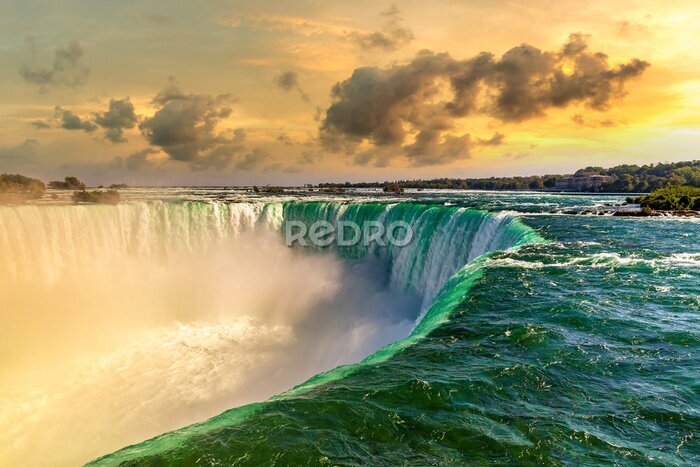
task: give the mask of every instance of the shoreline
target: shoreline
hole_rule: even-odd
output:
[[[607,206],[603,208],[594,209],[590,208],[578,211],[574,210],[561,211],[565,214],[576,215],[596,215],[603,216],[626,217],[700,217],[700,211],[682,211],[660,210],[653,210],[650,212],[646,212],[638,205],[622,205],[618,206]]]

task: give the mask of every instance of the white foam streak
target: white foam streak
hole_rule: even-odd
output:
[[[597,268],[613,268],[644,265],[653,268],[671,268],[675,267],[694,268],[700,268],[700,253],[678,253],[658,258],[642,258],[635,256],[623,256],[617,253],[609,253],[605,252],[573,258],[567,261],[559,262],[528,261],[520,260],[509,257],[488,259],[487,264],[498,267],[512,267],[528,269],[553,268],[565,268],[575,266]]]

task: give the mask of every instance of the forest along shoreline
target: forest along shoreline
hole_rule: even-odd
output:
[[[637,197],[627,197],[625,203],[573,210],[557,211],[560,213],[578,215],[605,215],[631,217],[667,217],[671,216],[686,217],[700,217],[700,187],[688,185],[674,185],[669,181],[669,185],[655,190],[648,194]],[[42,198],[45,193],[47,186],[40,180],[17,174],[0,174],[0,205],[4,204],[15,205]],[[71,200],[76,204],[117,204],[122,200],[118,189],[128,187],[124,184],[112,185],[108,188],[100,187],[96,190],[88,191],[85,184],[75,177],[67,177],[62,181],[50,181],[47,187],[56,191],[63,190],[72,192]],[[395,194],[404,194],[404,187],[399,181],[385,185],[383,192]],[[319,184],[319,192],[338,193],[340,189],[323,188],[323,184]],[[577,192],[560,192],[564,194],[572,194]],[[253,191],[259,192],[258,187],[253,187]],[[284,188],[279,188],[278,192],[285,192]],[[537,192],[541,190],[521,190]],[[53,192],[52,197],[58,196]]]
[[[592,215],[606,215],[630,217],[700,217],[700,188],[689,186],[671,186],[664,188],[658,189],[649,194],[634,198],[628,196],[624,204],[616,205],[609,205],[581,210],[571,210],[561,211],[565,214]]]

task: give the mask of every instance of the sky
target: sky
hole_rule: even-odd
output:
[[[63,1],[1,0],[0,5],[0,172],[20,173],[47,181],[73,174],[93,185],[125,182],[134,185],[296,185],[329,181],[377,181],[413,178],[506,176],[572,172],[583,167],[700,159],[700,5],[690,1],[442,1],[263,1],[67,0]]]

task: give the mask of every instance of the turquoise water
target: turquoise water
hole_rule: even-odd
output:
[[[513,194],[425,194],[413,194],[414,202],[388,208],[383,200],[347,206],[336,202],[292,202],[283,206],[283,220],[402,218],[422,230],[405,252],[386,249],[338,251],[347,260],[370,254],[383,259],[394,281],[408,293],[430,298],[426,311],[411,336],[377,351],[362,363],[334,369],[265,402],[236,408],[210,420],[150,440],[99,459],[97,465],[337,465],[356,464],[451,465],[471,463],[573,465],[697,465],[700,456],[700,224],[686,220],[557,215],[556,210],[614,201],[619,198]]]

